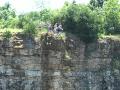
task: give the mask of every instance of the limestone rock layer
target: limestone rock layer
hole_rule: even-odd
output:
[[[0,40],[0,90],[120,90],[120,41],[115,41],[110,39],[100,40],[97,41],[89,44],[84,44],[83,42],[76,38],[72,37],[66,38],[66,40],[58,40],[52,37],[47,37],[45,36],[42,40],[34,38],[25,38],[21,37],[18,39],[13,38]]]

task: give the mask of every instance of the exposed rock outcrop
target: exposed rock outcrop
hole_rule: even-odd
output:
[[[30,38],[20,36],[19,35],[17,39],[12,38],[8,40],[1,40],[0,43],[0,90],[120,90],[120,41],[116,41],[109,39],[99,40],[90,44],[85,44],[81,41],[75,37],[71,36],[67,36],[69,37],[64,40],[58,40],[52,36],[45,35],[42,39],[36,38],[35,39],[28,37]]]

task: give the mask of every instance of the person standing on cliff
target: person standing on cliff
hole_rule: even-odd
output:
[[[58,23],[55,23],[54,28],[54,33],[58,32],[57,31]]]
[[[61,24],[58,24],[57,29],[56,29],[58,36],[63,30],[63,29]]]
[[[59,33],[63,31],[63,29],[61,24],[56,23],[54,26],[54,29],[55,33],[59,34]]]
[[[62,24],[59,24],[58,28],[58,32],[62,32],[63,31]]]
[[[52,26],[50,23],[48,26],[48,32],[52,32],[53,31]]]

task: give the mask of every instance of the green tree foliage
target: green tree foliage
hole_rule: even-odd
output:
[[[69,32],[76,35],[77,36],[81,38],[79,39],[81,39],[86,43],[92,42],[93,41],[97,39],[99,34],[103,32],[103,25],[105,25],[101,23],[103,23],[102,15],[100,15],[98,11],[93,11],[88,7],[84,5],[70,4],[65,4],[68,5],[63,7],[66,9],[61,9],[63,10],[59,12],[61,13],[61,12],[64,14],[58,14],[58,18],[60,18],[59,22],[60,21],[61,21],[63,25],[64,31]]]
[[[24,30],[23,33],[28,36],[35,36],[36,32],[35,25],[30,23],[28,23],[24,26]]]
[[[65,32],[68,32],[73,34],[79,37],[86,43],[87,43],[91,42],[95,40],[102,34],[120,34],[120,13],[119,0],[90,0],[90,3],[87,5],[76,4],[75,0],[71,3],[65,2],[64,6],[61,9],[53,10],[48,9],[44,8],[40,10],[42,11],[36,11],[23,14],[19,15],[16,15],[15,11],[12,9],[9,3],[6,3],[4,6],[0,7],[0,28],[19,28],[23,29],[25,34],[34,35],[35,35],[36,31],[36,26],[40,27],[39,26],[41,22],[43,23],[52,22],[53,25],[57,22],[62,24]]]
[[[0,28],[6,28],[10,26],[11,26],[11,20],[16,17],[16,15],[13,9],[11,8],[9,3],[6,3],[4,6],[0,7],[0,20],[1,24],[0,22]]]
[[[45,9],[41,11],[40,10],[40,15],[41,19],[40,17],[41,21],[47,22],[45,21],[50,21],[52,19],[52,15],[53,15],[51,11],[52,10]]]
[[[79,17],[77,22],[77,26],[76,35],[77,33],[79,37],[80,35],[80,37],[84,42],[88,43],[92,41],[93,41],[98,38],[98,33],[101,32],[97,30],[99,30],[98,25],[98,21],[95,19],[98,18],[96,12],[91,11],[87,6],[87,8],[85,7],[81,7],[81,13],[80,11]]]
[[[45,22],[52,21],[53,15],[52,17],[53,13],[52,15],[51,10],[45,9],[39,12],[32,12],[21,15],[18,16],[19,20],[17,25],[19,29],[20,28],[24,29],[24,25],[25,26],[25,28],[28,23],[35,24],[37,27],[41,22]]]
[[[7,39],[11,38],[12,34],[10,31],[6,31],[3,33],[3,37],[6,39]]]
[[[18,17],[19,19],[17,25],[17,27],[23,29],[25,25],[29,22],[29,19],[26,18],[25,15],[19,15]]]
[[[36,31],[35,29],[35,25],[34,20],[35,22],[34,14],[32,17],[32,12],[31,14],[21,15],[19,15],[19,19],[17,24],[18,28],[20,28],[24,30],[24,34],[27,35],[35,35]]]
[[[104,8],[105,16],[105,30],[106,34],[116,34],[120,33],[120,9],[119,5],[120,7],[119,0],[107,0],[109,1],[105,3],[107,4],[105,4],[103,10]]]
[[[90,0],[90,8],[93,9],[98,8],[96,7],[101,7],[102,8],[105,2],[105,1],[109,1],[107,0]]]

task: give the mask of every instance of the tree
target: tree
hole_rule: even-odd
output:
[[[97,39],[99,34],[100,33],[104,31],[102,31],[103,29],[103,23],[102,25],[103,21],[101,15],[98,15],[98,12],[94,11],[93,11],[88,7],[85,5],[73,4],[69,4],[63,8],[67,8],[63,10],[62,8],[62,15],[57,16],[60,17],[61,20],[63,25],[64,31],[71,33],[77,36],[86,43],[89,43]]]
[[[10,23],[9,22],[11,19],[16,17],[15,12],[12,8],[11,8],[9,3],[6,3],[4,6],[0,7],[0,18],[1,24],[1,28],[5,28],[9,27]]]
[[[98,7],[101,7],[102,8],[105,1],[108,1],[106,0],[90,0],[90,6],[93,10],[94,9]]]
[[[120,33],[120,13],[119,0],[111,0],[107,1],[108,2],[104,5],[105,19],[105,27],[104,25],[106,32],[106,34],[116,34]]]
[[[52,16],[53,15],[49,9],[44,9],[40,11],[40,15],[41,19],[40,17],[41,21],[47,22],[45,21],[50,21]]]
[[[91,9],[85,6],[84,6],[80,8],[80,12],[79,17],[77,23],[77,28],[76,33],[85,43],[89,43],[97,39],[98,37],[98,33],[100,32],[99,29],[99,25],[100,25],[98,20],[95,19],[98,18],[97,15],[97,13],[90,10]]]

